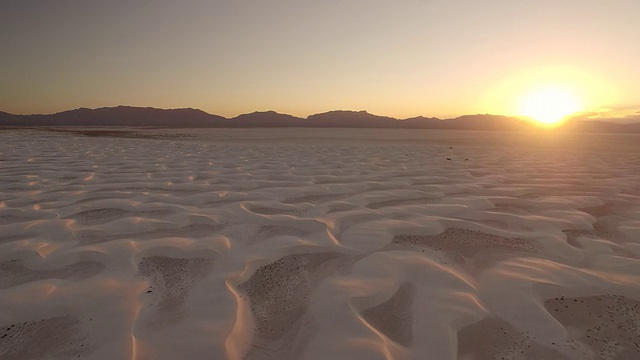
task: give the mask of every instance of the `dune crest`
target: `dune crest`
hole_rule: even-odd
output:
[[[640,357],[640,162],[637,135],[608,135],[559,138],[543,134],[349,129],[105,129],[47,131],[16,129],[0,132],[0,358],[175,359],[356,359],[634,359]]]

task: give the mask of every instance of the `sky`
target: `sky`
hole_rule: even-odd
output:
[[[271,110],[301,116],[337,109],[364,110],[377,114],[404,118],[422,115],[444,117],[481,113],[519,115],[521,100],[538,89],[550,86],[560,87],[579,99],[580,111],[593,117],[640,117],[640,0],[350,0],[262,0],[258,1],[236,0],[2,0],[0,6],[0,111],[19,114],[50,113],[81,107],[91,108],[122,105],[174,108],[190,107],[229,117],[249,112]]]

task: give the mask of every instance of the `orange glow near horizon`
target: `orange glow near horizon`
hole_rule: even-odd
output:
[[[484,113],[494,113],[507,115],[527,117],[544,126],[553,126],[558,124],[569,116],[597,112],[621,101],[621,95],[617,87],[610,81],[588,68],[566,64],[559,65],[539,66],[529,67],[518,72],[506,74],[487,90],[479,105]]]
[[[519,115],[528,117],[544,125],[555,125],[559,123],[568,116],[574,114],[583,110],[583,106],[578,98],[571,92],[559,86],[549,86],[551,87],[540,88],[533,91],[527,95],[521,100],[519,110]]]

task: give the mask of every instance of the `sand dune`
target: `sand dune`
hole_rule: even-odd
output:
[[[515,134],[387,130],[189,130],[130,129],[101,138],[99,128],[88,137],[77,131],[2,130],[0,136],[0,359],[180,359],[640,359],[640,166],[638,137],[621,135],[589,135],[560,139],[554,134]]]

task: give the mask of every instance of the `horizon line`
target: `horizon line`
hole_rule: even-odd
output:
[[[127,108],[150,109],[166,111],[177,110],[192,110],[201,111],[209,115],[218,116],[228,119],[233,119],[243,115],[248,115],[258,113],[267,113],[272,112],[277,114],[290,116],[302,119],[306,119],[312,116],[334,112],[366,113],[374,116],[385,117],[396,120],[405,120],[419,118],[445,120],[451,120],[466,116],[496,116],[514,118],[522,120],[536,120],[520,115],[511,115],[487,113],[467,113],[451,117],[444,117],[419,115],[407,117],[397,117],[388,115],[384,115],[372,113],[365,109],[358,110],[348,109],[334,109],[310,114],[303,117],[286,113],[271,109],[245,112],[230,117],[206,111],[202,109],[193,107],[186,107],[164,108],[152,106],[143,106],[125,105],[121,104],[112,106],[88,107],[83,106],[59,111],[50,113],[13,113],[1,110],[0,111],[10,115],[21,116],[46,116],[59,114],[70,111],[79,110],[93,110],[123,108]]]
[[[305,120],[312,116],[335,112],[364,113],[378,117],[383,117],[398,121],[402,121],[419,118],[440,120],[441,121],[455,120],[467,116],[485,116],[504,117],[527,122],[538,123],[537,119],[521,115],[511,115],[487,113],[469,113],[460,115],[453,117],[443,117],[419,115],[415,116],[401,118],[387,115],[374,114],[365,109],[360,110],[342,109],[336,109],[310,114],[305,117],[290,114],[271,109],[265,110],[258,110],[241,113],[235,116],[229,117],[209,112],[199,108],[189,107],[164,108],[152,106],[143,106],[125,105],[121,104],[116,106],[85,107],[83,106],[51,113],[40,113],[20,114],[7,112],[2,110],[0,112],[14,116],[49,116],[77,110],[87,110],[94,111],[102,109],[132,108],[137,109],[150,109],[162,111],[183,110],[191,110],[203,112],[208,115],[220,117],[229,120],[237,118],[244,115],[249,115],[259,113],[275,113],[279,115],[289,116],[300,119]],[[566,117],[566,118],[560,122],[565,123],[571,121],[594,121],[607,122],[615,124],[633,124],[640,123],[640,120],[627,120],[623,117],[592,118],[581,116],[580,115],[585,113],[576,113]]]

